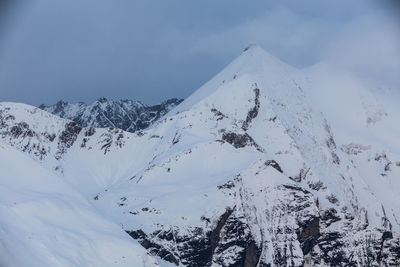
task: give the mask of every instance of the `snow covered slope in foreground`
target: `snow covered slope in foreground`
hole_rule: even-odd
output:
[[[32,157],[41,165],[68,183],[110,220],[119,225],[153,255],[161,258],[160,265],[214,266],[400,266],[400,155],[397,135],[400,126],[395,123],[399,117],[399,109],[384,98],[380,100],[353,77],[351,83],[346,83],[346,101],[333,102],[324,96],[332,87],[330,81],[324,83],[322,78],[327,72],[322,69],[298,70],[278,60],[256,46],[252,46],[215,77],[149,129],[131,134],[118,129],[83,128],[73,122],[62,119],[36,108],[17,103],[0,103],[0,140]],[[337,85],[344,76],[334,72],[332,78]]]
[[[156,262],[139,244],[135,244],[118,226],[99,215],[95,208],[78,193],[60,178],[43,168],[31,159],[12,148],[0,144],[0,266],[82,266],[82,264],[86,266],[159,266]]]

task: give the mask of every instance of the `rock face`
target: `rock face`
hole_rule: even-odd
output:
[[[382,266],[400,266],[400,145],[398,141],[399,125],[397,121],[400,114],[397,104],[383,98],[379,107],[385,109],[385,115],[372,124],[367,122],[371,112],[365,112],[364,100],[375,101],[367,89],[347,88],[350,92],[342,103],[323,98],[314,98],[325,88],[312,82],[319,77],[291,67],[271,56],[257,46],[251,47],[219,74],[147,130],[131,133],[115,128],[102,129],[90,127],[85,128],[36,108],[21,104],[0,103],[0,142],[10,145],[28,155],[72,185],[106,217],[113,221],[157,259],[161,266]],[[349,115],[335,117],[337,111]]]
[[[175,98],[164,101],[160,104],[151,106],[147,106],[138,101],[126,100],[112,101],[105,98],[101,98],[89,105],[82,103],[71,103],[60,101],[53,105],[49,106],[41,105],[39,108],[66,119],[72,120],[82,126],[85,127],[110,128],[108,127],[118,128],[129,132],[133,132],[147,128],[173,108],[182,102],[184,100]]]

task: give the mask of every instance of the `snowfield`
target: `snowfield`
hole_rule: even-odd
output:
[[[183,102],[146,130],[131,133],[115,128],[84,127],[31,106],[15,103],[0,103],[1,185],[0,237],[4,264],[12,266],[33,266],[16,256],[23,251],[31,255],[41,265],[111,266],[115,264],[135,266],[311,266],[400,266],[400,142],[399,109],[393,91],[366,84],[353,75],[336,70],[322,63],[303,70],[296,69],[271,56],[258,46],[251,46],[222,71]]]
[[[140,245],[133,242],[121,229],[117,224],[111,222],[99,213],[95,208],[67,183],[50,171],[43,168],[27,156],[6,145],[0,145],[0,226],[0,254],[1,266],[82,266],[82,263],[86,266],[159,266],[156,262]]]

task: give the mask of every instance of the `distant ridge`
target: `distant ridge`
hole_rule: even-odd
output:
[[[180,104],[184,100],[175,98],[169,99],[157,105],[147,106],[139,101],[129,100],[112,101],[102,97],[91,104],[87,104],[82,102],[76,103],[70,103],[63,101],[59,101],[53,105],[47,106],[43,104],[38,107],[43,110],[44,110],[60,117],[74,121],[84,127],[106,128],[110,127],[117,128],[130,132],[133,132],[147,128],[170,110]]]

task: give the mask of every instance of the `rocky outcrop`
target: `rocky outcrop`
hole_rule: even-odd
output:
[[[58,146],[58,152],[56,156],[57,159],[61,158],[62,154],[64,154],[67,150],[69,148],[73,145],[82,129],[83,128],[76,123],[74,122],[70,122],[66,123],[65,128],[61,133],[59,137]]]
[[[255,94],[254,103],[254,107],[250,110],[249,111],[245,120],[242,125],[242,129],[246,131],[249,127],[253,119],[257,117],[260,107],[260,90],[257,86],[257,84],[255,84],[255,89],[253,90]]]
[[[243,148],[247,146],[251,146],[255,147],[258,151],[262,152],[263,150],[253,139],[251,136],[246,133],[242,134],[231,132],[224,132],[221,139],[232,145],[236,148]]]
[[[228,209],[221,215],[213,226],[208,230],[196,227],[191,229],[185,234],[181,233],[183,229],[176,228],[167,230],[157,231],[146,235],[142,230],[127,230],[126,232],[133,238],[139,241],[140,244],[150,251],[150,253],[176,265],[182,264],[185,266],[200,267],[213,265],[218,266],[234,267],[245,266],[247,267],[254,266],[258,263],[261,252],[251,234],[250,229],[243,216],[238,217],[234,207]],[[210,219],[203,218],[206,222]]]
[[[113,101],[105,98],[101,98],[89,105],[82,103],[71,103],[60,101],[53,105],[48,106],[44,105],[40,105],[39,108],[66,119],[72,120],[83,127],[110,128],[108,127],[118,128],[129,132],[133,132],[147,128],[153,123],[163,116],[169,111],[184,100],[173,98],[156,105],[150,106],[145,105],[138,101],[127,100]]]

